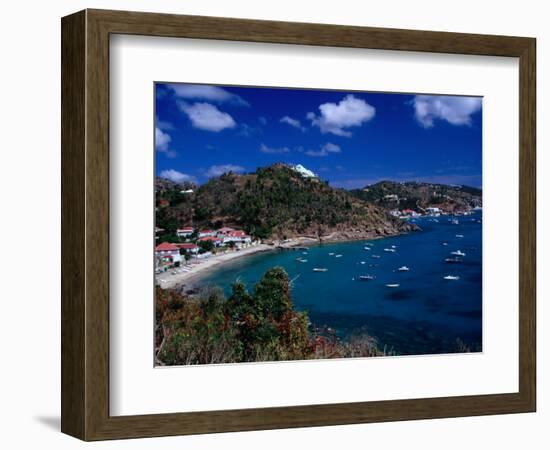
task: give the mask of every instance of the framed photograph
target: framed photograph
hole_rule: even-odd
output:
[[[535,39],[528,38],[95,10],[87,10],[62,18],[62,431],[85,440],[97,440],[526,412],[536,409],[535,256]]]

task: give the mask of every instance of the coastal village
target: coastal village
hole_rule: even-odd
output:
[[[190,288],[208,269],[234,259],[261,252],[277,249],[307,250],[307,245],[352,240],[368,240],[421,230],[416,224],[416,218],[427,216],[436,222],[440,216],[452,216],[449,221],[455,222],[459,216],[469,215],[481,207],[481,191],[473,188],[412,182],[382,182],[352,191],[332,188],[319,180],[315,174],[301,166],[277,164],[250,174],[227,174],[198,188],[187,183],[181,185],[157,178],[157,198],[155,240],[155,273],[158,284],[165,289],[184,285]],[[267,209],[258,209],[258,205],[268,205]],[[235,225],[246,221],[247,227]]]
[[[189,265],[211,257],[216,254],[224,254],[228,252],[237,252],[256,245],[260,242],[253,239],[243,231],[229,227],[224,227],[216,230],[208,229],[199,230],[192,227],[181,227],[176,233],[182,242],[178,243],[163,242],[157,245],[155,249],[155,271],[158,275],[171,269],[176,269],[180,268],[184,265]],[[155,233],[161,233],[163,229],[156,227]]]

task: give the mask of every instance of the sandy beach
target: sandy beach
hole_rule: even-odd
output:
[[[179,269],[172,269],[164,273],[159,274],[155,276],[156,280],[161,287],[165,289],[173,288],[179,286],[184,286],[190,290],[199,280],[221,264],[243,257],[261,252],[276,250],[276,247],[265,244],[259,244],[237,251],[229,251],[225,253],[215,255],[203,260],[193,260],[189,265],[184,265]]]
[[[273,241],[272,245],[264,244],[259,244],[237,251],[229,251],[225,253],[217,254],[203,260],[194,259],[188,264],[176,269],[170,269],[169,271],[155,275],[156,280],[162,289],[169,289],[179,287],[184,287],[188,290],[195,288],[203,277],[207,275],[224,263],[238,259],[261,252],[270,251],[274,251],[282,249],[291,249],[296,247],[316,245],[320,243],[319,239],[308,236],[300,236],[284,241]],[[369,238],[362,236],[353,236],[331,233],[333,234],[325,236],[320,241],[326,243],[341,242],[360,240],[375,240],[388,236],[369,236]]]

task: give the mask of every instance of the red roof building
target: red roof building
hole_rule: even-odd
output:
[[[245,237],[247,236],[245,232],[241,230],[234,230],[230,232],[227,235],[231,237]]]
[[[204,236],[206,237],[199,238],[198,241],[211,241],[215,242],[222,241],[223,239],[213,236]]]
[[[160,252],[164,252],[179,251],[179,248],[174,244],[166,242],[164,242],[160,244],[155,248],[155,251]]]
[[[190,250],[197,249],[198,247],[196,244],[192,243],[183,243],[181,244],[176,244],[177,247],[181,249]]]

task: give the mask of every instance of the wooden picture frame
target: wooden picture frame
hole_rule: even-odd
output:
[[[87,10],[62,18],[62,421],[62,432],[86,440],[130,438],[391,421],[526,412],[536,411],[536,334],[535,325],[536,275],[535,82],[535,39],[528,38],[343,26],[98,10]],[[520,104],[519,156],[520,160],[519,227],[520,256],[519,263],[519,389],[517,393],[281,407],[253,409],[128,416],[109,416],[109,38],[110,34],[121,34],[358,48],[515,57],[519,58]]]

